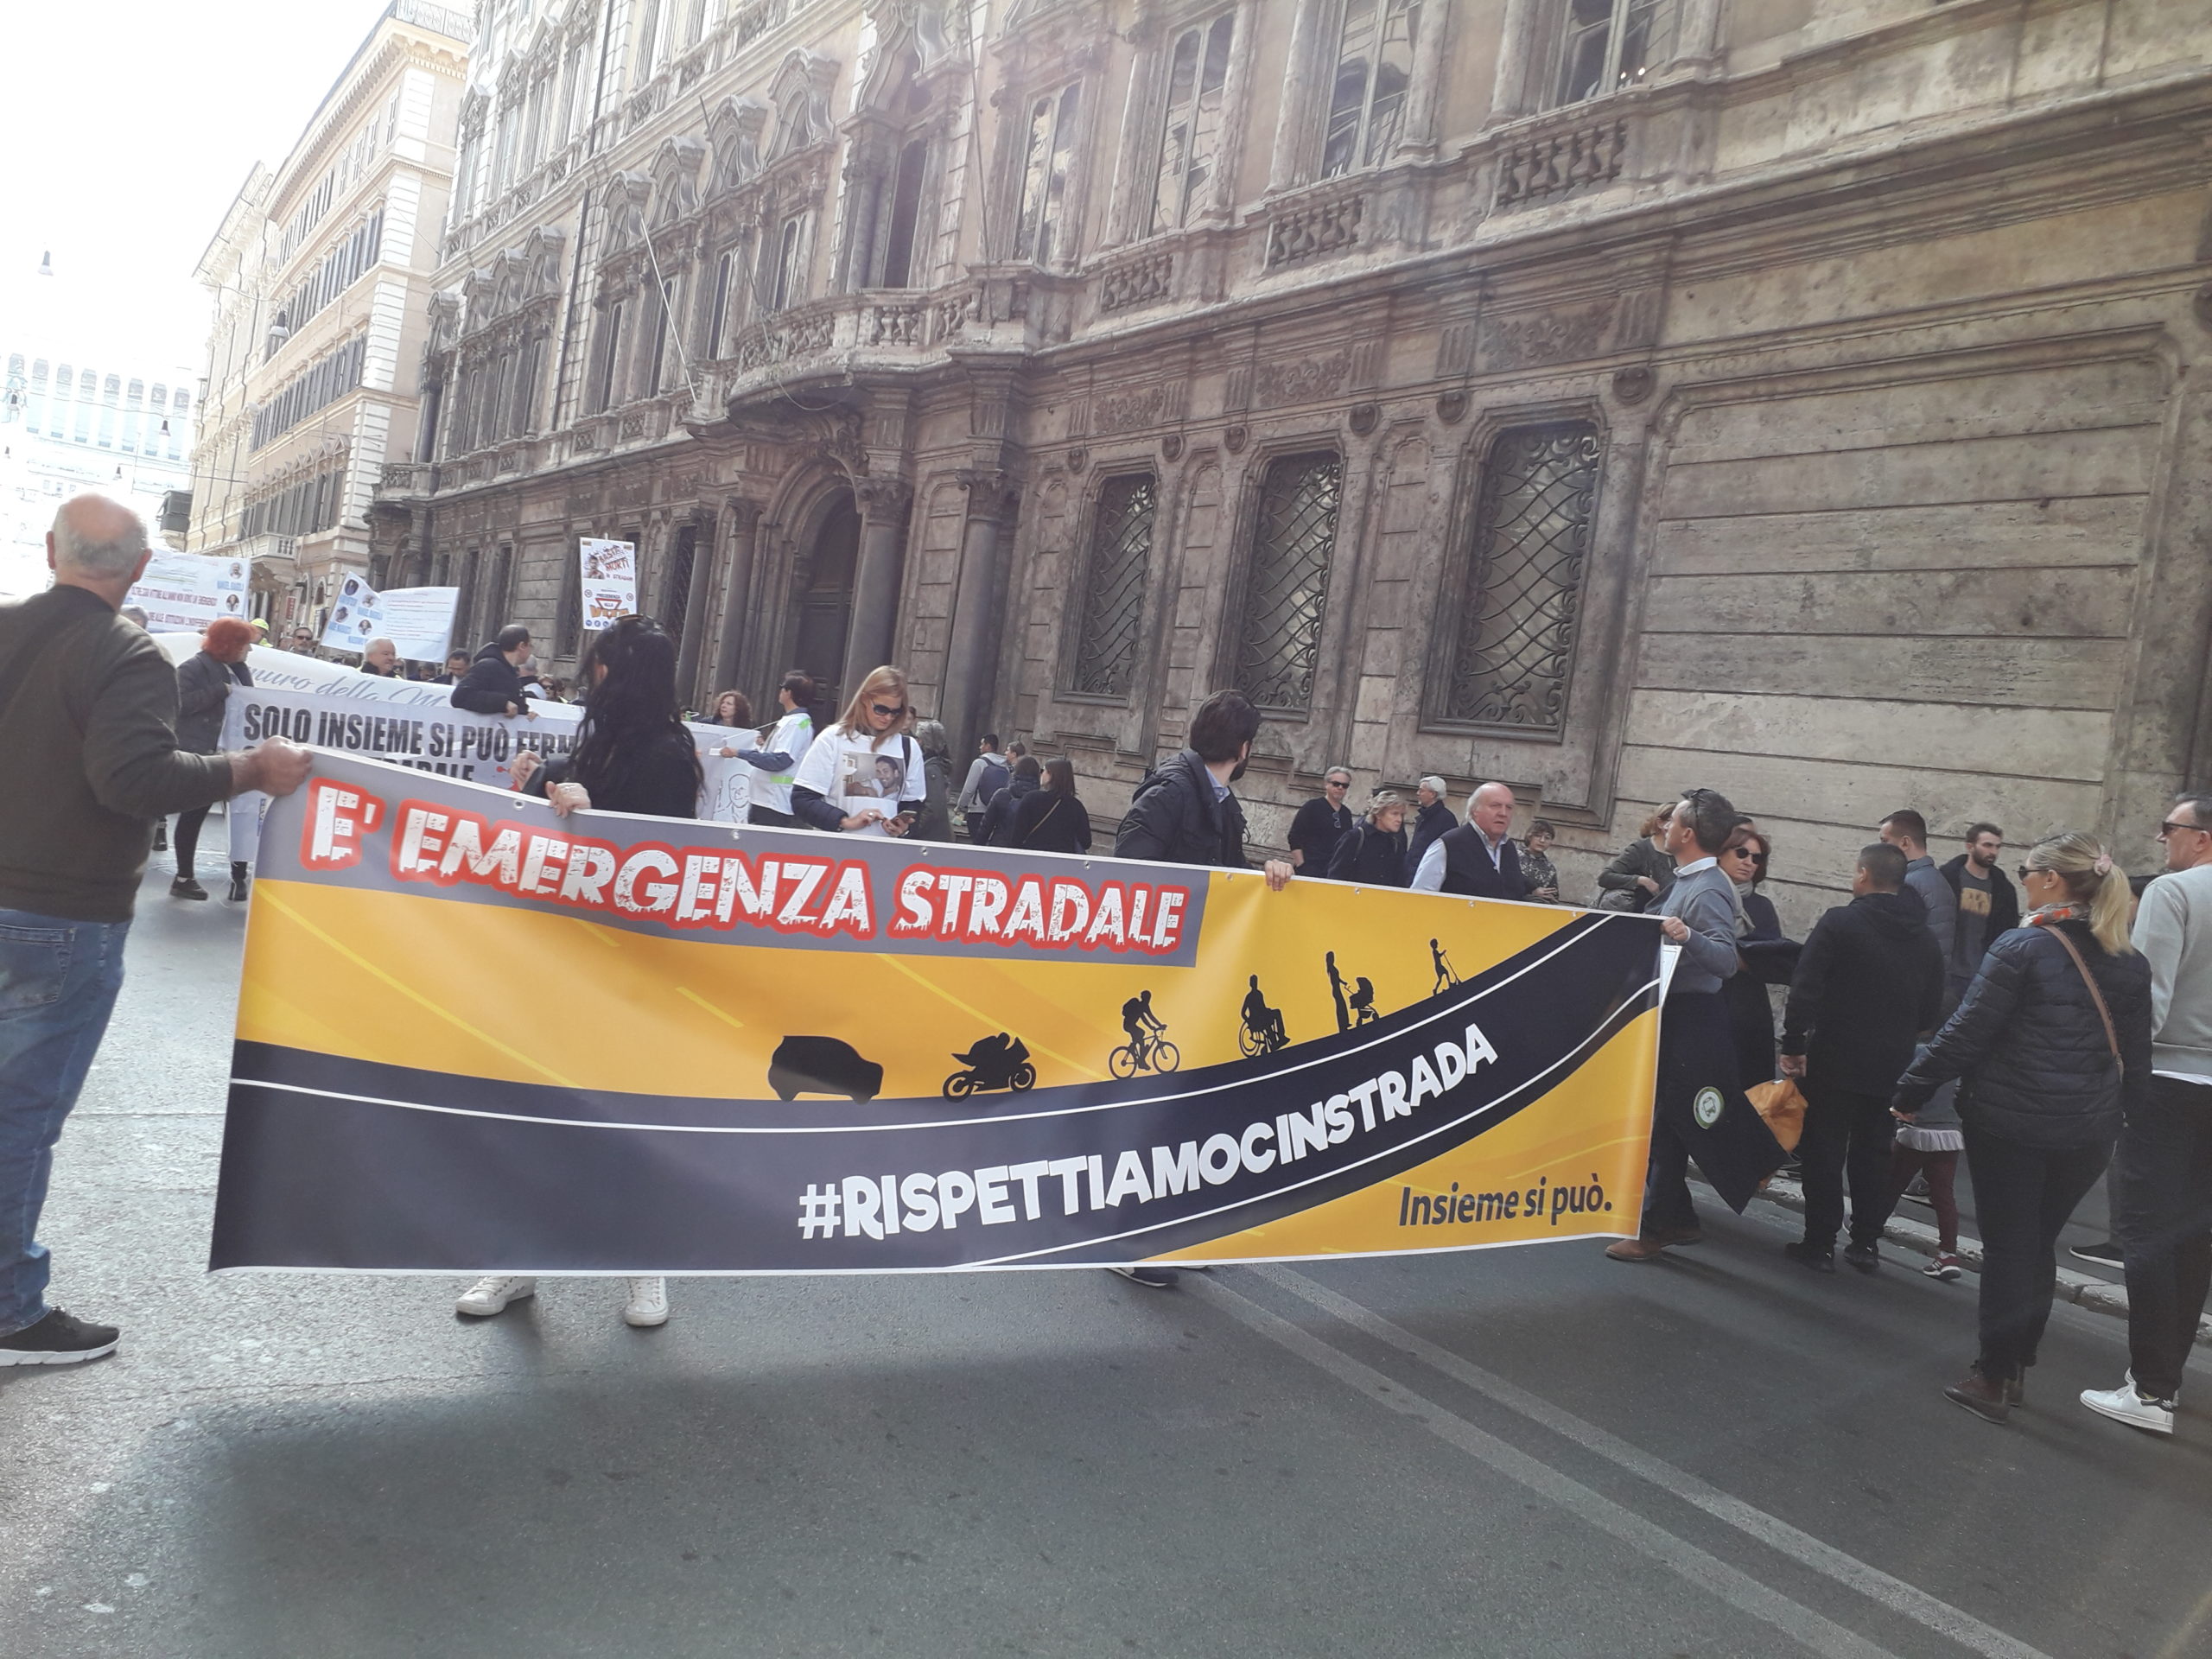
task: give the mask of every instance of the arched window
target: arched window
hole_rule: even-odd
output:
[[[1566,422],[1510,429],[1498,435],[1489,451],[1461,588],[1455,606],[1446,671],[1431,700],[1433,716],[1532,736],[1561,732],[1578,633],[1582,588],[1589,557],[1601,448],[1597,429],[1588,422]]]
[[[1154,233],[1185,225],[1217,164],[1222,135],[1224,92],[1234,35],[1234,14],[1224,13],[1209,22],[1187,29],[1176,36],[1170,51],[1169,78],[1149,228]]]
[[[1311,708],[1342,490],[1343,461],[1333,451],[1281,457],[1269,464],[1262,481],[1237,636],[1235,682],[1255,707],[1300,713]]]
[[[1345,0],[1319,176],[1332,177],[1385,161],[1397,142],[1412,75],[1415,34],[1421,21],[1421,0]]]
[[[1094,509],[1085,556],[1074,643],[1069,666],[1068,690],[1080,695],[1124,697],[1131,691],[1137,659],[1147,576],[1156,514],[1157,480],[1149,472],[1108,478],[1101,486]]]
[[[1656,54],[1656,35],[1662,21],[1663,0],[1555,0],[1560,6],[1550,104],[1562,106],[1635,86],[1645,77]]]
[[[1063,221],[1074,156],[1079,104],[1079,84],[1073,84],[1035,99],[1030,106],[1017,212],[1014,257],[1046,265],[1064,247]]]

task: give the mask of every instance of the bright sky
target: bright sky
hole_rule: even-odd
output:
[[[0,60],[9,64],[7,137],[0,142],[0,348],[71,355],[81,366],[200,375],[213,296],[191,275],[256,159],[276,169],[383,8],[377,0],[0,0]],[[35,276],[41,257],[51,252],[54,276]]]

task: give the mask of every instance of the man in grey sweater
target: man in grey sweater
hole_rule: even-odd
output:
[[[2212,793],[2190,793],[2177,798],[2158,831],[2168,866],[2141,896],[2132,938],[2152,973],[2152,1074],[2148,1103],[2128,1113],[2117,1153],[2119,1223],[2129,1304],[2130,1376],[2113,1390],[2084,1390],[2080,1398],[2090,1409],[2150,1432],[2171,1435],[2174,1402],[2212,1283]]]
[[[1928,828],[1924,817],[1916,810],[1907,809],[1891,813],[1880,822],[1879,840],[1897,848],[1906,858],[1905,889],[1917,897],[1924,907],[1926,924],[1942,952],[1946,964],[1945,1015],[1956,1007],[1977,964],[1967,964],[1962,970],[1956,949],[1957,898],[1928,850]]]
[[[1671,1246],[1699,1243],[1703,1235],[1689,1195],[1686,1173],[1693,1154],[1720,1194],[1739,1211],[1759,1181],[1782,1161],[1782,1150],[1743,1095],[1721,986],[1739,967],[1734,887],[1717,860],[1739,817],[1728,799],[1710,789],[1688,791],[1667,825],[1667,849],[1675,861],[1675,878],[1656,912],[1664,936],[1681,950],[1662,1006],[1656,1106],[1639,1235],[1607,1247],[1609,1258],[1629,1262],[1649,1262]]]
[[[0,791],[0,1366],[72,1363],[112,1351],[119,1333],[48,1306],[48,1253],[35,1238],[56,1143],[100,1042],[121,982],[124,944],[156,820],[251,790],[287,794],[306,778],[308,752],[276,740],[245,754],[194,754],[175,747],[176,675],[149,637],[118,611],[149,556],[143,524],[125,508],[99,496],[79,496],[62,505],[47,540],[55,586],[29,601],[0,607],[0,753],[7,757],[7,786]]]

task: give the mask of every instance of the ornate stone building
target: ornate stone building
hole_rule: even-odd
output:
[[[202,256],[196,275],[214,301],[199,441],[194,450],[190,551],[250,555],[256,612],[279,626],[321,627],[331,594],[346,572],[372,575],[369,509],[385,461],[412,454],[438,226],[447,213],[469,15],[423,0],[390,0],[276,170],[256,165]]]
[[[686,689],[766,690],[793,663],[842,686],[876,661],[899,661],[961,744],[988,726],[1072,756],[1103,822],[1211,687],[1240,684],[1271,712],[1247,788],[1257,840],[1280,844],[1290,810],[1340,760],[1368,783],[1503,779],[1561,830],[1575,896],[1657,798],[1709,781],[1777,830],[1782,899],[1802,921],[1887,810],[1916,804],[1946,836],[1992,817],[2018,838],[2058,820],[2114,832],[2139,866],[2164,791],[2212,769],[2206,665],[2212,563],[2212,10],[2164,0],[491,0],[482,8],[425,376],[435,402],[416,463],[385,467],[378,542],[415,581],[459,581],[479,636],[512,615],[575,653],[578,536],[636,538],[647,607],[681,638]]]

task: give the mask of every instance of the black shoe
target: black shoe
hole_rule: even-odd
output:
[[[169,890],[170,897],[194,900],[206,900],[210,895],[190,874],[180,874],[173,880]]]
[[[1846,1246],[1842,1253],[1845,1261],[1860,1273],[1869,1274],[1874,1274],[1878,1270],[1880,1260],[1878,1248],[1874,1243],[1855,1242]]]
[[[157,820],[151,849],[156,852],[165,852],[170,849],[166,818]]]
[[[88,1323],[54,1307],[35,1325],[0,1339],[0,1366],[71,1364],[99,1357],[114,1351],[119,1339],[118,1328]]]
[[[1782,1246],[1784,1255],[1816,1272],[1833,1274],[1836,1271],[1833,1249],[1821,1247],[1804,1241],[1794,1241]]]
[[[247,901],[249,895],[248,878],[242,866],[234,866],[227,897],[228,902],[243,903]]]
[[[1146,1287],[1163,1289],[1175,1287],[1179,1271],[1173,1268],[1138,1266],[1111,1265],[1109,1271]]]
[[[2069,1254],[2079,1259],[2113,1268],[2124,1267],[2123,1253],[2116,1242],[2108,1240],[2100,1243],[2070,1247]]]
[[[2010,1412],[2009,1382],[1995,1382],[1985,1376],[1977,1364],[1957,1383],[1944,1390],[1945,1397],[1993,1424],[2004,1424]]]

